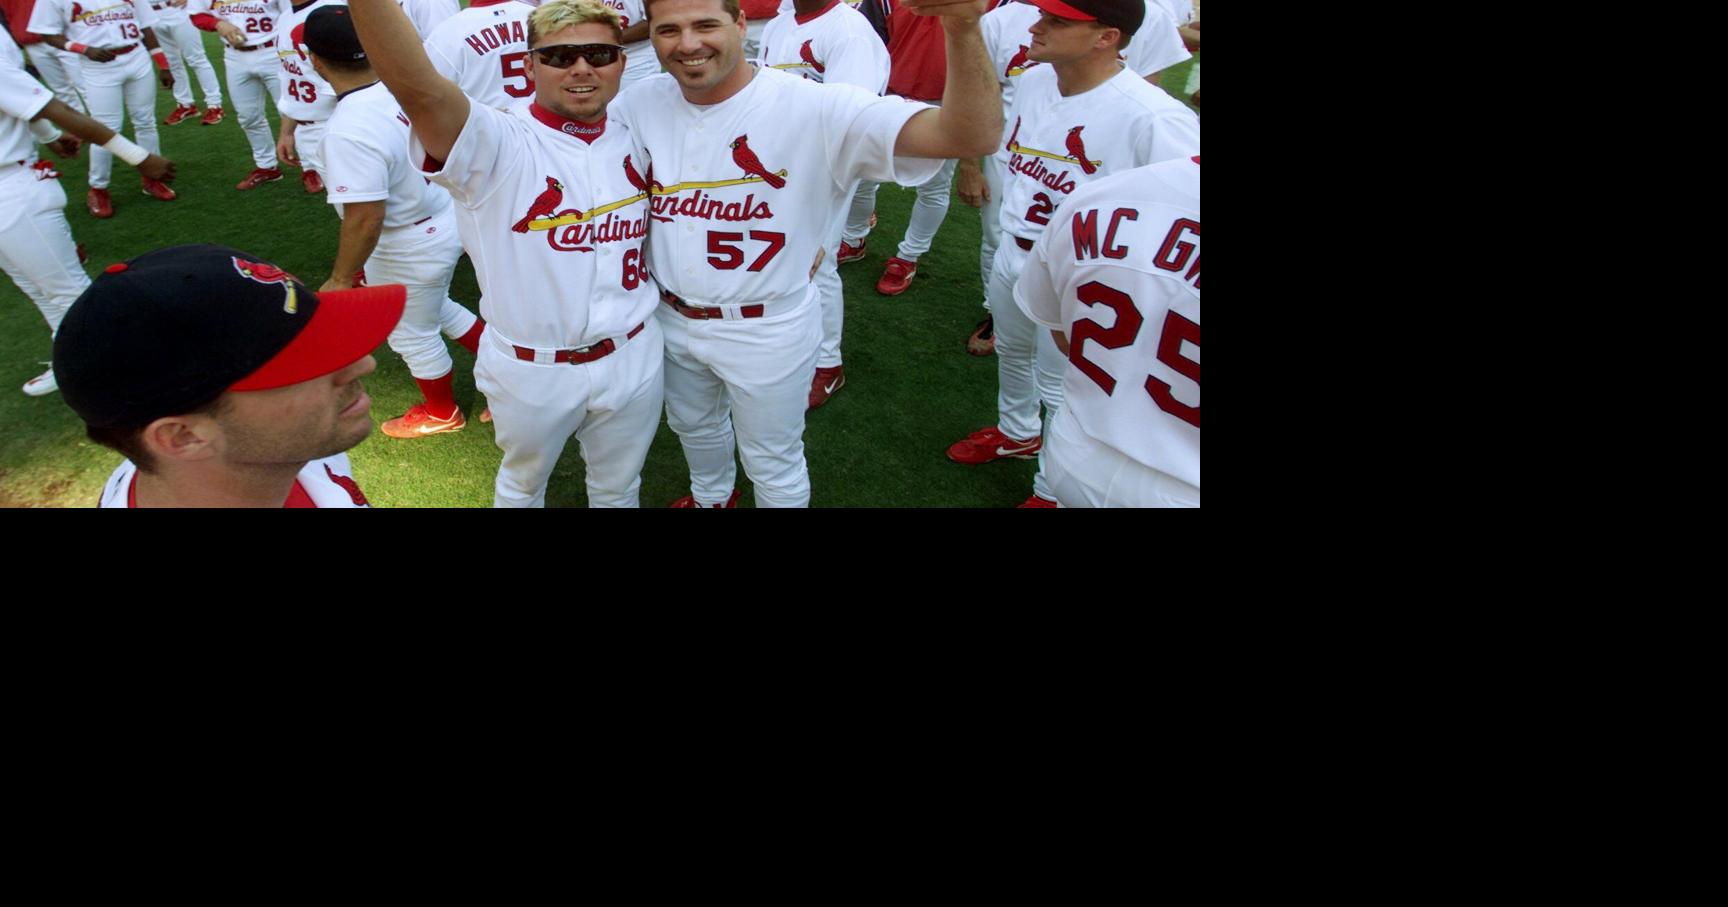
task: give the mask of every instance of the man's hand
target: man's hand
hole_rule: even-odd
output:
[[[77,137],[69,134],[64,134],[61,138],[47,145],[55,154],[62,158],[72,158],[78,153],[82,143]]]
[[[177,173],[175,165],[171,160],[156,154],[150,154],[137,166],[142,175],[148,178],[165,182],[172,181]]]
[[[166,69],[158,69],[157,74],[159,83],[163,89],[172,89],[174,81],[171,71]]]
[[[277,157],[296,167],[302,167],[301,163],[296,153],[295,129],[299,123],[284,116],[281,120],[281,128],[276,147]]]
[[[987,0],[902,0],[901,6],[917,15],[932,16],[939,16],[957,23],[977,22],[984,14],[989,6]]]
[[[93,46],[87,46],[83,53],[86,58],[96,62],[109,62],[116,59],[116,55],[104,48]]]
[[[237,26],[225,20],[220,20],[216,27],[217,34],[231,46],[239,47],[246,44],[244,34]]]
[[[351,278],[343,278],[333,275],[318,289],[319,293],[349,289],[353,288],[354,284]]]
[[[965,204],[975,208],[980,208],[991,199],[989,188],[978,162],[971,159],[960,159],[957,166],[958,176],[958,195]]]

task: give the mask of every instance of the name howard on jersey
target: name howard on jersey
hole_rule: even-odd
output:
[[[525,44],[526,40],[524,25],[519,21],[495,23],[462,39],[477,55],[484,56],[491,51],[497,50],[510,43]]]

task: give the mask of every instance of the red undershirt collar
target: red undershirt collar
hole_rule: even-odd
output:
[[[795,23],[799,25],[805,24],[817,18],[830,11],[840,4],[840,0],[834,0],[821,9],[807,15],[795,13]]]
[[[296,480],[283,506],[287,509],[317,509],[315,504],[300,483]],[[127,509],[137,509],[136,494],[136,486],[138,473],[135,471],[128,485],[127,500]]]
[[[547,110],[534,101],[530,103],[529,110],[534,119],[550,128],[572,136],[590,144],[604,133],[607,118],[603,114],[599,121],[591,124],[567,118]]]

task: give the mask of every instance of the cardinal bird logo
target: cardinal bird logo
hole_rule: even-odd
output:
[[[74,22],[83,18],[84,12],[83,8],[80,3],[74,2],[71,6],[71,18]]]
[[[1071,129],[1066,138],[1066,148],[1070,155],[1077,161],[1083,172],[1089,175],[1096,173],[1097,167],[1088,159],[1081,135],[1084,126],[1076,126]]]
[[[1020,118],[1017,116],[1013,129],[1004,146],[1005,150],[1013,151],[1015,146],[1018,132],[1021,122]]]
[[[805,40],[801,46],[799,51],[800,57],[803,61],[811,66],[819,74],[826,72],[824,65],[816,60],[811,47],[812,40]]]
[[[642,175],[638,173],[632,164],[631,155],[626,155],[623,161],[623,167],[627,178],[636,189],[647,194],[651,191],[649,182],[644,179]]]
[[[324,468],[328,477],[331,481],[344,489],[349,495],[353,503],[357,506],[369,506],[369,502],[357,484],[351,477],[337,474],[332,470],[328,464],[324,464]]]
[[[267,263],[250,261],[236,257],[230,258],[238,273],[247,278],[262,284],[281,284],[285,289],[284,311],[290,314],[297,314],[298,309],[295,282],[297,278],[276,266]]]
[[[527,233],[529,223],[535,219],[552,214],[562,201],[562,183],[549,176],[545,178],[547,187],[535,200],[524,217],[511,227],[512,231],[519,233]]]
[[[747,134],[738,137],[730,143],[733,153],[733,161],[747,173],[759,177],[770,186],[776,189],[783,188],[785,184],[784,179],[766,169],[752,150],[747,146]]]
[[[297,53],[302,61],[310,61],[305,48],[304,35],[305,23],[303,22],[294,27],[291,32],[291,41]]]
[[[1018,50],[1009,61],[1003,74],[1008,77],[1012,77],[1032,65],[1027,63],[1029,45],[1021,44]]]

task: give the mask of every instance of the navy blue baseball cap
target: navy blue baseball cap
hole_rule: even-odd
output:
[[[1105,26],[1117,28],[1127,35],[1134,35],[1144,21],[1145,11],[1144,0],[1028,0],[1034,5],[1055,16],[1067,19],[1085,21],[1096,21]]]
[[[53,369],[64,400],[90,427],[140,428],[157,418],[193,411],[229,391],[267,390],[299,383],[342,369],[378,348],[400,319],[405,305],[405,286],[385,285],[316,293],[290,273],[256,256],[224,246],[203,244],[164,248],[106,268],[68,310],[54,341]]]

